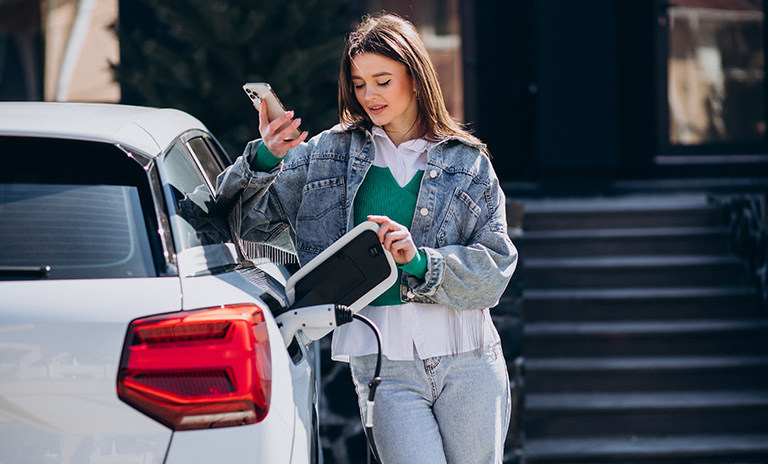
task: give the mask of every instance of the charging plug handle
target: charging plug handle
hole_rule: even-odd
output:
[[[276,317],[276,321],[284,338],[285,346],[289,346],[296,333],[301,329],[310,340],[317,340],[328,334],[334,328],[353,321],[353,314],[351,308],[343,305],[333,304],[324,304],[290,309]]]

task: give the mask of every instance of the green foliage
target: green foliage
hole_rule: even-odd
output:
[[[302,128],[312,135],[338,122],[337,91],[338,70],[345,37],[351,23],[347,12],[348,0],[132,0],[121,4],[119,33],[121,48],[121,63],[115,67],[115,75],[123,90],[123,102],[181,109],[199,118],[222,143],[231,156],[238,156],[248,140],[258,137],[258,115],[242,89],[244,82],[269,82],[288,110],[292,108],[303,121]]]

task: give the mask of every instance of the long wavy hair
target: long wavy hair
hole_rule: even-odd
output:
[[[396,15],[388,13],[381,13],[364,17],[362,22],[348,37],[341,61],[338,96],[341,125],[348,130],[372,129],[373,124],[365,110],[357,100],[353,83],[351,78],[352,58],[365,53],[374,53],[391,59],[404,65],[413,80],[417,98],[418,114],[416,124],[418,136],[433,141],[438,141],[449,136],[459,136],[481,145],[480,140],[473,136],[458,122],[451,117],[445,106],[443,95],[436,72],[421,37],[412,23]]]

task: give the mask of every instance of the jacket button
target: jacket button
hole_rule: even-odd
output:
[[[413,299],[415,295],[414,294],[412,291],[408,291],[406,295],[409,299]]]
[[[428,215],[429,212],[427,208],[421,208],[420,213],[423,217],[424,216]]]
[[[436,170],[431,170],[429,174],[430,177],[433,178],[437,177],[438,174]]]

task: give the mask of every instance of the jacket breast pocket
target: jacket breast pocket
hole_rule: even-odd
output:
[[[298,210],[296,227],[297,239],[297,245],[300,250],[315,253],[321,252],[331,243],[341,237],[346,228],[344,217],[345,193],[346,189],[343,176],[315,181],[307,184],[303,187],[301,203]]]
[[[451,198],[448,206],[447,213],[438,231],[437,238],[437,243],[438,247],[450,245],[468,245],[481,213],[481,207],[464,191],[457,188],[454,192]]]

